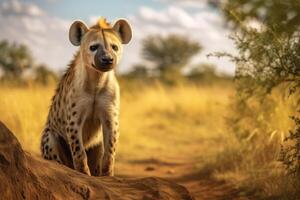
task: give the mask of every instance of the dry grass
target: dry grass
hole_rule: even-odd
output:
[[[39,146],[40,138],[43,126],[45,122],[52,95],[54,91],[54,87],[41,87],[39,86],[27,88],[13,87],[3,86],[0,90],[0,120],[2,121],[14,132],[24,148],[29,151],[35,152],[39,152]]]
[[[250,99],[248,103],[250,113],[245,112],[240,121],[238,129],[230,130],[226,140],[227,144],[223,152],[215,157],[211,165],[215,167],[216,171],[213,175],[218,179],[223,179],[231,182],[240,187],[245,188],[251,193],[263,197],[267,197],[273,199],[295,199],[295,194],[296,190],[292,187],[290,177],[286,175],[284,167],[280,161],[281,144],[286,144],[282,142],[289,132],[295,126],[290,117],[296,114],[298,105],[297,98],[283,96],[284,89],[280,87],[274,90],[271,94],[266,96],[262,102],[255,99]],[[248,136],[245,138],[232,137],[232,135],[237,135],[248,129]],[[235,113],[230,113],[231,117]]]
[[[134,91],[123,91],[121,109],[121,137],[120,148],[121,156],[130,155],[135,157],[148,156],[154,153],[159,153],[161,158],[174,155],[188,155],[195,154],[186,146],[192,143],[198,143],[196,151],[204,148],[200,145],[208,139],[214,139],[220,137],[224,132],[224,122],[223,118],[226,112],[226,106],[229,101],[229,95],[233,92],[232,88],[228,87],[221,88],[220,86],[206,87],[198,87],[190,85],[178,86],[174,88],[169,88],[158,84],[154,86],[146,86]],[[142,155],[135,152],[140,152],[142,149]]]
[[[286,181],[280,178],[281,171],[276,161],[278,154],[278,148],[283,136],[291,126],[292,122],[288,118],[293,112],[295,102],[281,98],[276,90],[271,97],[276,102],[270,115],[260,114],[258,120],[263,122],[270,132],[262,133],[259,127],[254,135],[245,142],[236,141],[235,134],[230,132],[223,118],[231,113],[229,105],[234,95],[234,87],[230,84],[199,86],[185,84],[174,87],[167,87],[160,84],[143,85],[138,83],[133,87],[129,87],[123,84],[121,102],[121,133],[117,156],[118,162],[127,163],[131,160],[157,158],[161,160],[173,158],[188,158],[196,163],[195,169],[206,171],[216,178],[228,180],[250,190],[259,186],[263,189],[265,194],[273,196],[279,193]],[[41,131],[45,122],[51,98],[54,92],[54,86],[34,86],[22,88],[16,87],[0,86],[0,119],[14,132],[25,149],[35,153],[39,153],[39,143]],[[253,143],[255,137],[260,134],[265,134],[265,139],[257,140]],[[259,112],[257,102],[253,102],[253,112]],[[251,124],[245,119],[244,126],[251,128]]]
[[[206,138],[215,137],[219,134],[223,133],[224,129],[223,117],[226,111],[226,106],[229,100],[229,96],[233,91],[230,86],[224,87],[217,86],[209,87],[199,87],[191,85],[184,85],[173,88],[164,87],[160,83],[150,86],[144,86],[133,88],[122,88],[121,107],[121,132],[119,150],[119,157],[127,155],[136,156],[146,155],[154,150],[167,150],[171,145],[176,145],[176,151],[180,151],[182,146],[184,148],[186,144],[193,140],[201,140]],[[47,116],[48,110],[54,90],[55,86],[34,86],[21,88],[17,87],[1,86],[0,93],[0,120],[4,122],[17,136],[24,148],[29,151],[38,153],[39,149],[39,145],[40,135]],[[132,153],[142,148],[143,152],[139,155]],[[168,151],[164,151],[165,156]]]

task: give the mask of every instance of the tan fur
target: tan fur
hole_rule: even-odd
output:
[[[114,70],[103,72],[94,66],[95,53],[90,50],[90,46],[94,44],[99,44],[108,52],[112,55],[115,61],[114,65],[118,65],[122,52],[122,38],[114,29],[102,31],[98,24],[88,29],[82,22],[76,22],[71,26],[70,33],[70,40],[75,45],[80,44],[80,49],[61,80],[58,86],[51,105],[42,138],[41,147],[42,154],[45,159],[55,160],[76,170],[89,175],[113,175],[114,159],[117,141],[119,134],[119,106],[120,102],[119,87]],[[112,49],[111,45],[118,45],[118,52]],[[77,30],[82,30],[83,35],[79,38],[81,32],[76,33]],[[131,38],[131,35],[125,37]]]

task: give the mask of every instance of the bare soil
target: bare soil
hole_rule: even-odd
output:
[[[20,144],[14,135],[0,121],[0,199],[7,200],[23,200],[21,199],[37,200],[76,199],[99,199],[104,200],[108,199],[123,200],[146,200],[169,199],[176,199],[193,200],[192,196],[185,187],[164,179],[152,177],[144,178],[128,178],[106,177],[92,177],[85,175],[63,166],[54,162],[44,160],[39,157],[30,154],[23,151]]]
[[[61,199],[126,199],[130,200],[139,199],[147,200],[168,199],[177,199],[190,200],[194,199],[203,200],[247,200],[252,198],[244,196],[242,191],[227,183],[212,179],[206,171],[202,171],[197,168],[193,157],[177,156],[162,160],[153,158],[139,160],[132,160],[118,163],[116,177],[90,177],[58,164],[54,162],[44,160],[39,157],[23,151],[20,144],[14,135],[0,121],[0,181],[1,179],[0,189],[1,199]]]
[[[188,158],[169,158],[174,162],[162,161],[157,159],[152,158],[144,160],[137,160],[126,163],[120,164],[117,176],[124,177],[161,177],[172,182],[177,183],[186,187],[195,199],[200,200],[246,200],[255,199],[245,195],[245,194],[242,190],[238,189],[233,185],[227,183],[223,181],[216,180],[210,177],[207,171],[202,171],[197,168],[195,163]]]

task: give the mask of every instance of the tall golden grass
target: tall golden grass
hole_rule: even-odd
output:
[[[243,126],[254,132],[247,140],[239,141],[226,122],[225,118],[233,114],[230,105],[236,94],[232,83],[201,86],[190,84],[180,84],[174,87],[169,87],[160,83],[152,84],[142,84],[138,82],[134,82],[129,85],[121,83],[121,94],[120,137],[117,158],[120,162],[157,157],[163,159],[187,158],[197,163],[195,168],[199,170],[205,170],[217,179],[223,179],[250,189],[255,185],[264,188],[265,193],[273,194],[279,191],[283,181],[280,177],[282,168],[278,167],[280,164],[277,160],[281,143],[284,136],[293,125],[289,118],[294,112],[296,102],[292,99],[282,99],[279,90],[275,90],[268,98],[272,99],[273,105],[261,105],[255,101],[251,102],[253,112],[258,113],[257,119],[265,128],[253,127],[252,122],[245,118],[242,122]],[[54,92],[55,86],[43,86],[33,85],[28,87],[6,86],[0,86],[0,118],[16,135],[25,150],[38,154],[41,132],[46,119],[52,96]],[[266,135],[261,139],[253,139],[260,135]],[[262,111],[271,108],[272,112]],[[266,128],[271,131],[263,132]]]
[[[226,112],[226,106],[229,101],[229,95],[233,93],[231,86],[221,87],[217,86],[209,87],[198,87],[194,85],[181,85],[174,87],[166,87],[159,83],[149,86],[146,85],[132,88],[121,88],[121,113],[120,120],[121,124],[120,152],[132,151],[141,144],[147,150],[158,147],[164,148],[170,145],[182,145],[198,137],[209,137],[224,132],[223,118]],[[25,149],[37,153],[39,150],[39,142],[43,126],[45,122],[52,97],[54,93],[55,86],[36,86],[27,87],[7,86],[0,86],[0,120],[4,122],[16,135]],[[161,137],[165,138],[163,144],[156,140]]]
[[[214,176],[219,179],[224,179],[231,182],[240,187],[245,188],[251,193],[265,198],[278,199],[295,199],[300,189],[293,186],[291,177],[288,176],[280,159],[282,145],[287,145],[283,142],[290,130],[294,130],[295,126],[291,116],[297,115],[298,102],[296,96],[292,96],[284,95],[286,89],[286,85],[280,85],[269,94],[264,96],[263,99],[255,97],[248,100],[246,111],[239,110],[231,111],[228,117],[233,117],[238,114],[240,119],[235,122],[231,121],[228,125],[236,126],[232,129],[229,127],[227,144],[223,152],[216,156],[212,164],[216,170]],[[240,136],[246,133],[246,137],[240,137]]]

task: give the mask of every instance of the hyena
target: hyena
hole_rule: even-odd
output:
[[[80,47],[69,67],[61,79],[52,100],[41,141],[41,151],[44,158],[50,160],[54,160],[62,164],[88,175],[99,176],[113,176],[114,172],[114,165],[116,146],[119,134],[119,106],[120,102],[119,87],[114,70],[120,60],[122,53],[122,45],[130,42],[132,35],[131,28],[129,24],[126,20],[122,19],[117,20],[113,25],[108,24],[105,19],[101,19],[97,24],[89,28],[82,21],[75,21],[71,26],[69,30],[69,39],[72,44]]]

